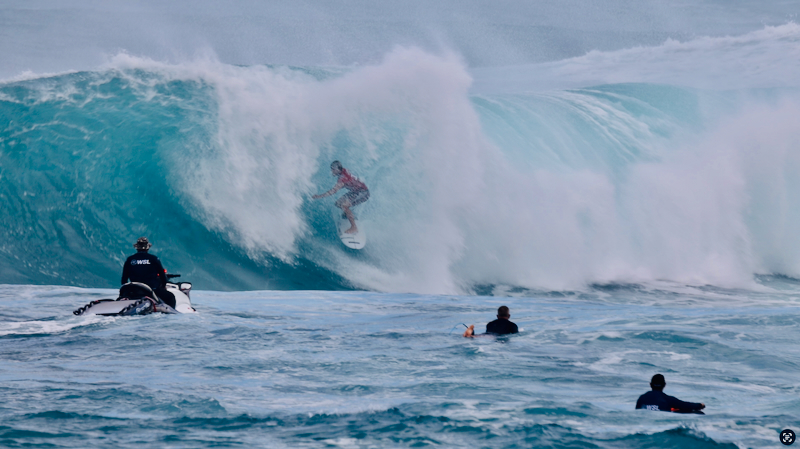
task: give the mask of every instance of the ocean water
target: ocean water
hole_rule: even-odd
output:
[[[507,447],[692,448],[779,447],[778,434],[783,428],[800,428],[797,380],[800,281],[766,277],[758,291],[682,287],[665,283],[657,287],[600,286],[580,292],[529,292],[513,297],[309,291],[193,292],[197,314],[132,317],[74,317],[68,312],[91,299],[113,296],[114,290],[4,285],[0,303],[0,383],[4,400],[0,408],[0,446],[9,447]],[[634,411],[637,396],[649,390],[648,381],[656,371],[667,376],[667,394],[706,404],[706,416]],[[463,339],[464,323],[477,325],[478,333],[500,305],[508,305],[521,333],[510,337]]]
[[[10,1],[0,4],[0,385],[0,445],[15,447],[205,447],[209,446],[314,447],[777,447],[782,428],[799,430],[796,349],[800,283],[800,27],[795,23],[800,7],[792,1],[555,1],[326,2],[96,1]],[[70,312],[92,299],[115,296],[122,264],[139,236],[147,236],[166,267],[194,284],[197,315],[120,318],[75,317]],[[311,200],[334,184],[327,167],[336,158],[369,186],[372,199],[355,210],[369,240],[364,251],[349,251],[338,242],[330,215],[333,199]],[[708,405],[705,417],[644,413],[630,410],[656,371],[667,375],[667,393]],[[524,332],[511,338],[464,340],[462,323],[484,325],[504,303]]]

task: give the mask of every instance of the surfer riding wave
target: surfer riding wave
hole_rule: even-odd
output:
[[[328,191],[322,194],[316,194],[311,197],[314,199],[320,199],[334,194],[342,188],[348,189],[348,193],[336,200],[335,205],[343,210],[350,223],[351,227],[343,232],[350,234],[354,234],[358,232],[356,222],[351,208],[368,200],[370,195],[367,186],[357,178],[351,175],[347,169],[345,169],[339,161],[333,161],[330,166],[332,175],[338,178],[335,186]]]

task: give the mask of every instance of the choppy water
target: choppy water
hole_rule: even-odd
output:
[[[778,432],[784,428],[800,429],[798,386],[800,322],[800,283],[785,279],[765,279],[758,290],[730,290],[662,285],[650,288],[633,285],[598,287],[583,292],[529,293],[517,297],[443,296],[357,292],[268,291],[229,293],[197,291],[192,295],[198,315],[156,315],[129,318],[75,317],[70,312],[90,299],[113,296],[113,291],[58,287],[3,286],[0,305],[0,445],[7,447],[495,447],[709,448],[714,447],[778,447]],[[633,411],[637,396],[648,390],[649,377],[659,371],[667,376],[667,392],[685,400],[706,403],[706,416]],[[508,305],[522,333],[506,338],[462,339],[463,323],[478,323],[479,332],[502,304]]]

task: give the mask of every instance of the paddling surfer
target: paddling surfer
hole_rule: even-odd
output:
[[[498,308],[497,315],[497,319],[486,324],[486,333],[483,335],[505,335],[518,333],[518,326],[514,323],[510,321],[510,309],[506,306],[502,306]],[[466,337],[474,337],[474,329],[475,325],[470,325],[462,336]]]
[[[331,171],[332,175],[338,178],[334,187],[328,191],[322,194],[316,194],[311,197],[314,199],[320,199],[334,194],[342,188],[346,188],[350,191],[335,201],[335,205],[343,210],[350,223],[351,227],[343,232],[350,234],[354,234],[358,232],[354,216],[351,210],[351,208],[368,200],[370,195],[367,186],[358,179],[350,174],[348,170],[347,171],[338,160],[331,163]]]
[[[674,397],[664,394],[663,390],[666,385],[665,377],[661,374],[655,374],[652,378],[650,384],[652,391],[642,394],[637,401],[636,405],[636,409],[642,409],[660,411],[665,411],[679,413],[689,413],[704,414],[700,411],[706,407],[703,403],[694,403],[682,401]]]

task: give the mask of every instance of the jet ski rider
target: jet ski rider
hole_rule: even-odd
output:
[[[158,258],[154,255],[147,253],[152,245],[146,237],[140,237],[133,246],[138,252],[128,257],[124,264],[122,275],[121,284],[125,284],[129,281],[142,283],[148,285],[161,300],[169,306],[175,308],[176,302],[174,295],[166,290],[167,279],[166,272]]]

